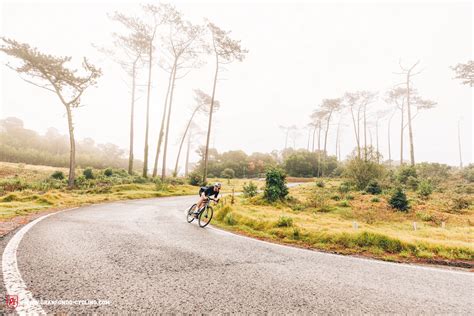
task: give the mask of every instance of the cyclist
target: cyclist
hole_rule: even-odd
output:
[[[219,192],[221,188],[221,183],[217,182],[212,186],[205,186],[200,188],[199,193],[200,198],[199,199],[197,203],[197,207],[194,213],[194,214],[198,214],[200,209],[202,208],[205,202],[210,196],[214,195],[215,198],[217,198],[219,194]],[[218,199],[215,201],[217,202],[220,200]]]

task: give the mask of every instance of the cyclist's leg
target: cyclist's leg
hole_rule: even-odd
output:
[[[205,199],[206,201],[205,193],[201,193],[200,197],[197,203],[197,207],[195,211],[196,211],[196,212],[200,210],[204,205]]]

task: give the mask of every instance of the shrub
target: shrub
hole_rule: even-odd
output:
[[[349,207],[350,205],[348,201],[346,200],[341,201],[338,205],[338,206],[343,207]]]
[[[64,173],[61,171],[55,171],[51,176],[51,178],[58,180],[63,180],[65,177]]]
[[[413,166],[401,165],[397,171],[397,181],[403,184],[407,184],[408,178],[410,177],[417,178],[417,175],[416,170]]]
[[[83,175],[85,178],[86,179],[94,179],[94,176],[92,168],[87,168],[83,170]]]
[[[272,202],[284,199],[288,194],[288,189],[286,186],[286,174],[281,169],[277,168],[269,168],[266,173],[266,184],[264,192],[264,197],[268,202]]]
[[[374,161],[365,161],[356,157],[350,160],[347,164],[345,174],[356,186],[360,191],[366,188],[370,181],[374,180],[381,179],[383,175],[385,170],[383,166]]]
[[[419,181],[416,177],[410,176],[409,176],[406,182],[406,184],[411,190],[416,191],[418,187],[419,183]]]
[[[243,193],[245,197],[253,197],[257,195],[258,190],[257,185],[255,185],[251,180],[248,184],[244,183],[243,188]]]
[[[389,200],[389,203],[391,207],[397,210],[407,212],[409,207],[409,203],[405,194],[400,187],[397,187],[394,191]]]
[[[173,177],[169,178],[166,178],[165,181],[166,184],[175,185],[182,185],[186,182],[181,178]]]
[[[419,179],[429,180],[435,183],[438,183],[449,177],[451,168],[450,166],[444,164],[434,163],[428,163],[424,162],[416,165],[416,171]]]
[[[349,184],[347,183],[343,183],[339,186],[338,190],[341,194],[345,194],[349,192],[351,189]]]
[[[331,199],[335,201],[339,201],[341,199],[339,195],[334,195],[330,197],[332,198]]]
[[[225,224],[232,226],[236,224],[237,224],[237,222],[235,218],[234,218],[232,213],[227,213],[224,218],[224,220],[223,218]]]
[[[316,186],[320,188],[324,188],[325,186],[325,185],[324,181],[320,180],[316,182]]]
[[[167,183],[162,181],[160,178],[156,178],[158,179],[155,179],[154,184],[155,182],[155,187],[156,191],[163,191],[167,190]]]
[[[133,182],[134,183],[143,184],[148,182],[149,181],[145,178],[141,176],[135,176],[134,175],[132,183]]]
[[[1,179],[0,182],[0,194],[4,194],[4,192],[8,192],[21,191],[28,188],[28,184],[24,181],[22,179],[16,178],[12,178],[14,179]]]
[[[424,180],[422,181],[421,181],[418,187],[418,194],[422,199],[426,199],[432,194],[433,190],[433,188],[430,182],[425,180]]]
[[[113,170],[110,168],[108,168],[104,170],[104,175],[108,177],[112,176],[113,174]]]
[[[293,228],[292,234],[292,238],[295,240],[299,240],[300,238],[300,231],[299,229],[295,227],[296,228]]]
[[[313,207],[317,209],[317,211],[324,212],[328,212],[331,210],[329,206],[329,199],[327,194],[323,193],[319,193],[317,194],[313,194],[308,201],[308,206]]]
[[[474,164],[470,164],[462,170],[462,177],[467,181],[472,183],[473,181],[474,183]]]
[[[221,177],[228,179],[231,179],[235,177],[235,172],[234,170],[230,168],[228,168],[224,169],[221,173]]]
[[[471,203],[471,201],[467,196],[463,195],[454,195],[451,199],[450,203],[451,209],[451,210],[456,211],[460,211],[469,207]]]
[[[376,203],[380,202],[380,199],[377,197],[373,197],[371,200],[371,202]]]
[[[200,186],[202,183],[202,177],[200,173],[196,171],[192,172],[188,175],[188,183],[191,185],[196,186]]]
[[[375,195],[379,194],[383,191],[382,190],[379,184],[376,180],[371,180],[367,186],[366,188],[366,192]]]
[[[281,216],[280,216],[276,225],[278,227],[292,227],[293,225],[293,219],[291,217]]]

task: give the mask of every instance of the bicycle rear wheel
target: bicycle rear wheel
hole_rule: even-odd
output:
[[[197,204],[192,205],[190,208],[189,208],[187,212],[187,216],[186,218],[188,223],[190,223],[195,219],[194,212],[196,210]]]
[[[213,211],[212,207],[208,206],[207,206],[205,210],[202,211],[199,215],[198,222],[200,227],[204,228],[205,227],[209,224],[211,220],[213,215]]]

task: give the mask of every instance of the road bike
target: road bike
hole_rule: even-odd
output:
[[[197,204],[193,204],[187,211],[187,222],[189,223],[193,222],[194,219],[198,219],[198,223],[201,228],[203,228],[207,226],[210,222],[213,216],[213,209],[210,205],[210,202],[213,201],[216,203],[219,201],[210,197],[207,197],[203,207],[197,212],[195,211],[197,206]]]

